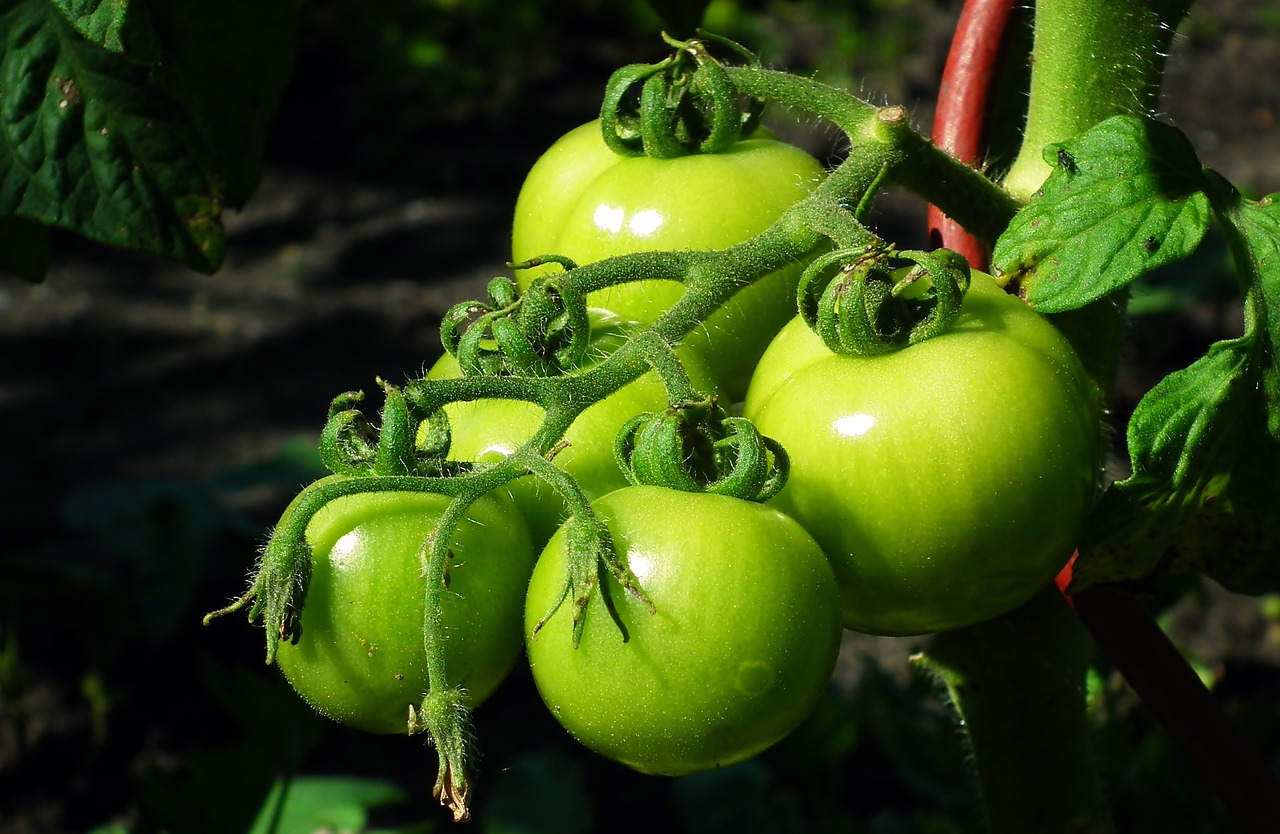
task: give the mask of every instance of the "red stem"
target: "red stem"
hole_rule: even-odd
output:
[[[1248,745],[1217,702],[1166,635],[1134,597],[1113,590],[1094,588],[1068,597],[1082,621],[1128,683],[1192,760],[1249,833],[1266,834],[1280,831],[1280,783],[1256,751]],[[985,155],[984,132],[1008,24],[1017,0],[966,0],[945,66],[933,130],[934,143],[963,162],[977,166]],[[988,254],[983,244],[931,205],[928,216],[931,244],[959,251],[977,268],[987,267]],[[1064,591],[1072,576],[1069,564],[1057,582]]]
[[[962,162],[978,167],[985,154],[985,127],[1009,21],[1016,4],[1007,0],[966,0],[959,19],[941,81],[932,137],[937,146]],[[988,252],[982,243],[935,207],[930,205],[928,216],[931,245],[945,246],[964,255],[975,268],[987,269]]]

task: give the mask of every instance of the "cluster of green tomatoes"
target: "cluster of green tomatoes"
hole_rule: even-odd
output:
[[[1063,336],[1027,306],[976,271],[951,329],[908,348],[872,356],[836,355],[795,312],[801,262],[751,283],[687,335],[677,352],[694,386],[784,449],[790,476],[765,502],[636,482],[614,456],[615,438],[634,415],[668,409],[668,393],[652,371],[582,411],[551,460],[587,493],[639,595],[602,570],[599,588],[587,600],[565,600],[571,539],[564,501],[539,478],[521,476],[470,505],[451,542],[439,618],[448,681],[464,690],[468,708],[485,701],[523,654],[547,708],[572,735],[591,749],[643,772],[675,775],[728,765],[760,753],[792,731],[808,714],[830,680],[843,629],[886,635],[924,634],[975,624],[1017,607],[1050,582],[1069,557],[1096,486],[1098,413],[1085,372]],[[728,152],[660,158],[618,156],[605,144],[598,121],[565,134],[531,170],[514,211],[513,261],[555,253],[582,265],[638,251],[721,250],[759,234],[822,181],[824,170],[810,155],[769,137],[740,140]],[[327,717],[372,732],[403,733],[428,688],[423,639],[422,548],[451,499],[425,492],[389,491],[342,496],[315,512],[305,531],[312,561],[297,640],[281,642],[275,660],[301,696]],[[501,460],[530,439],[543,418],[539,406],[509,399],[449,403],[450,460],[484,463]],[[644,281],[614,286],[591,296],[593,363],[659,318],[683,292],[678,282]],[[446,354],[427,378],[459,377],[458,361]],[[522,289],[557,264],[520,271]]]

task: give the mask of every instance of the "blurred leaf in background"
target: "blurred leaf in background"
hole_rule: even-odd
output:
[[[41,230],[24,241],[9,228],[16,219],[64,230],[107,245],[157,254],[203,272],[215,272],[224,260],[223,207],[241,207],[258,183],[267,128],[292,70],[299,1],[260,3],[248,0],[194,0],[182,4],[121,0],[105,3],[39,0],[0,0],[0,87],[6,94],[0,129],[0,238],[11,244],[0,249],[0,267],[32,280],[39,279],[48,265],[49,234]]]

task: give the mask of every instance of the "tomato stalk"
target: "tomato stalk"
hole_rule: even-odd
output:
[[[940,634],[914,661],[942,681],[963,723],[979,779],[990,833],[1034,832],[1038,834],[1105,834],[1113,830],[1094,762],[1085,704],[1085,681],[1090,659],[1090,640],[1061,594],[1051,586],[1018,609],[988,622]]]
[[[1030,96],[1023,145],[1003,184],[1022,199],[1030,199],[1048,175],[1052,165],[1043,158],[1043,151],[1049,144],[1063,141],[1116,114],[1151,116],[1157,103],[1165,59],[1175,29],[1188,10],[1191,0],[1040,0],[1036,3]]]
[[[756,67],[729,68],[731,77],[744,94],[778,101],[826,118],[848,135],[852,147],[849,156],[815,192],[814,198],[829,197],[844,205],[858,205],[878,186],[902,187],[935,205],[985,242],[993,242],[1007,225],[1019,205],[1004,189],[967,164],[960,163],[910,127],[905,109],[896,106],[876,107],[844,92],[806,78]],[[884,176],[880,179],[861,184],[868,166]],[[838,246],[855,246],[857,241],[835,240]]]

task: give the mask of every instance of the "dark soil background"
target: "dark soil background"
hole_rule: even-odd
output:
[[[199,617],[239,592],[264,532],[299,486],[315,475],[314,441],[335,393],[418,374],[439,355],[439,316],[504,269],[510,215],[523,172],[559,134],[594,116],[607,73],[626,62],[656,59],[662,48],[597,8],[556,18],[558,49],[541,45],[480,93],[434,91],[444,116],[421,91],[399,92],[330,38],[347,17],[324,4],[305,30],[296,77],[281,106],[261,187],[246,208],[227,217],[228,262],[213,276],[59,237],[60,255],[46,280],[37,286],[0,274],[0,421],[6,484],[0,508],[0,834],[106,831],[246,831],[278,774],[351,774],[384,779],[404,792],[378,830],[427,831],[442,825],[429,797],[435,755],[416,741],[361,738],[305,715],[273,670],[261,668],[261,634],[235,617],[201,629]],[[954,730],[905,663],[912,641],[850,639],[829,707],[799,741],[719,780],[651,780],[582,754],[550,723],[521,674],[477,716],[491,800],[475,823],[487,831],[609,831],[618,817],[672,831],[968,831],[977,823]],[[1193,14],[1170,56],[1164,117],[1187,133],[1205,162],[1253,194],[1280,192],[1280,20],[1269,2],[1208,3]],[[906,103],[924,131],[958,3],[853,3],[841,25],[898,45],[846,55],[816,5],[796,4],[750,18],[782,66],[855,80],[870,99]],[[1181,593],[1163,621],[1269,758],[1279,751],[1280,629],[1270,604],[1197,585]],[[1104,672],[1099,688],[1110,693],[1115,728],[1100,730],[1102,746],[1123,761],[1107,771],[1125,830],[1231,831],[1230,824],[1180,756]],[[1116,411],[1120,421],[1149,385],[1240,326],[1238,303],[1183,276],[1168,279],[1177,303],[1152,302],[1133,327]],[[881,232],[905,244],[922,242],[924,210],[910,199],[891,195],[881,204]],[[828,130],[781,119],[778,130],[828,159],[840,151]],[[1222,254],[1209,251],[1207,272],[1217,270]],[[777,10],[809,5],[808,16]]]

